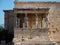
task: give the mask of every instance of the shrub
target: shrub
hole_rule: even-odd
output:
[[[0,28],[0,42],[1,44],[1,40],[5,40],[7,42],[5,43],[12,42],[13,38],[14,38],[14,34],[9,34],[7,29],[6,31],[4,28]]]

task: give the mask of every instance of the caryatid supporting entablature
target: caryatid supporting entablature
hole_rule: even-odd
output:
[[[16,26],[20,27],[21,28],[31,28],[29,29],[33,28],[31,29],[38,28],[47,28],[48,26],[48,22],[47,24],[48,20],[47,15],[48,15],[49,9],[47,7],[46,9],[42,8],[43,9],[15,9],[15,12],[14,13],[16,14],[17,20],[16,18],[17,23],[16,21]]]

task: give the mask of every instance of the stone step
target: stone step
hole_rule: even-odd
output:
[[[42,41],[44,42],[15,42],[14,45],[55,45],[57,44],[49,41],[47,42]]]

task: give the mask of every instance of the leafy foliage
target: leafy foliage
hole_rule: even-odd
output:
[[[6,31],[3,27],[2,27],[0,25],[0,44],[2,40],[5,40],[6,42],[7,43],[12,41],[14,37],[14,34],[9,34],[7,29]]]

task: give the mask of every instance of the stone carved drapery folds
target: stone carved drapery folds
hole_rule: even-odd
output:
[[[28,19],[27,14],[25,14],[23,26],[23,28],[28,28]]]
[[[38,28],[38,16],[36,12],[35,19],[36,28]]]
[[[16,27],[20,27],[20,18],[16,17]]]
[[[47,16],[49,15],[46,15],[46,16],[42,18],[42,28],[48,28],[48,20]]]

